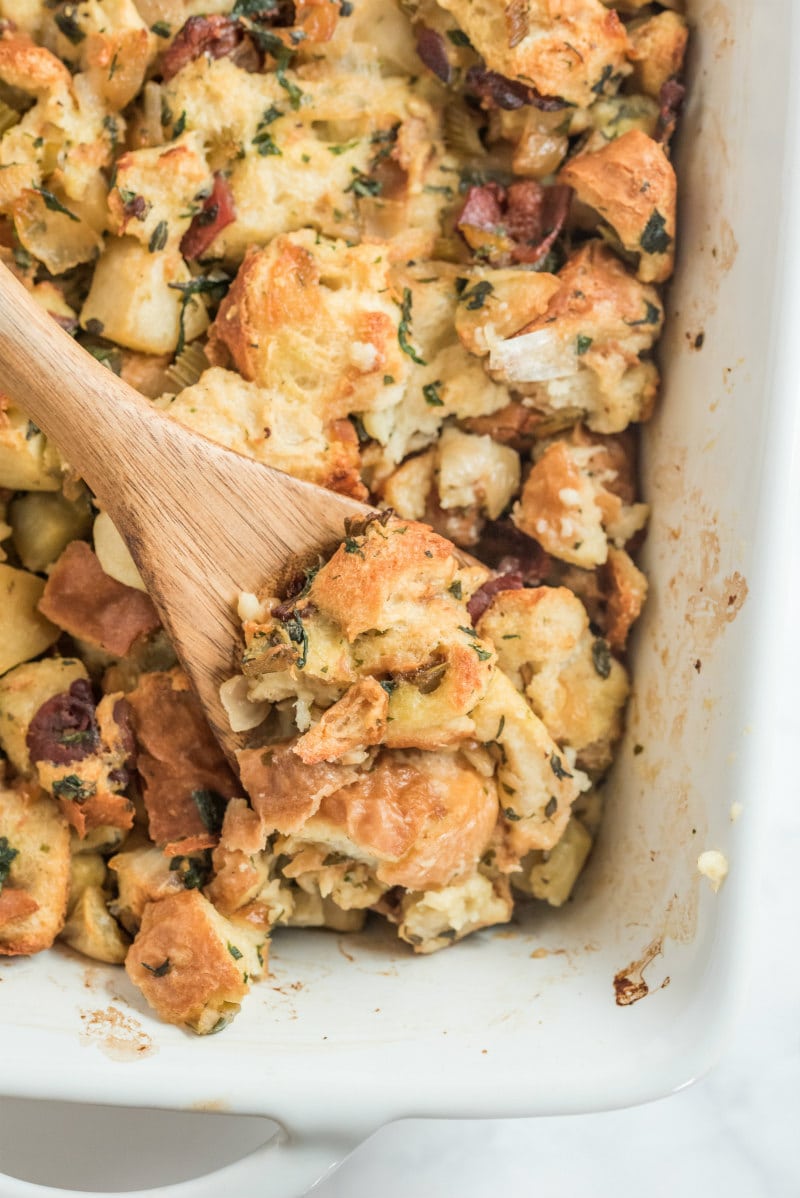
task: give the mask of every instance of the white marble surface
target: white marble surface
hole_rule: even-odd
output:
[[[797,953],[796,877],[800,855],[800,805],[791,782],[783,794],[760,796],[770,806],[760,898],[760,931],[753,964],[747,1013],[725,1058],[708,1077],[675,1096],[646,1107],[590,1116],[536,1120],[466,1122],[408,1122],[384,1128],[314,1191],[315,1198],[443,1198],[483,1198],[504,1188],[524,1194],[534,1189],[550,1198],[618,1198],[619,1193],[644,1191],[653,1198],[723,1195],[727,1198],[797,1198],[800,1193],[800,960]],[[205,1116],[95,1112],[56,1105],[0,1102],[0,1166],[30,1180],[75,1189],[116,1191],[175,1182],[186,1177],[184,1144],[192,1143],[192,1156],[205,1149],[208,1168],[226,1164],[264,1139],[261,1121]],[[26,1187],[10,1179],[0,1182],[0,1198],[21,1198]],[[797,744],[800,715],[785,718],[785,746]],[[263,1186],[242,1184],[241,1198],[269,1197],[267,1178]],[[147,1145],[144,1154],[119,1150],[124,1143]],[[197,1183],[189,1183],[183,1193],[191,1198]],[[787,692],[785,710],[792,709],[792,696]],[[224,1198],[240,1198],[229,1188]]]

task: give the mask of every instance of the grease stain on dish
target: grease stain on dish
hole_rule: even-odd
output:
[[[658,936],[649,943],[643,951],[640,958],[631,962],[614,976],[613,983],[616,1005],[621,1006],[630,1006],[653,992],[648,982],[644,977],[644,970],[659,956],[663,954],[663,936]],[[667,975],[655,989],[664,989],[671,981]]]
[[[87,1047],[93,1045],[97,1047],[112,1060],[128,1062],[156,1054],[158,1050],[152,1039],[144,1030],[139,1021],[113,1006],[103,1009],[85,1009],[80,1011],[80,1016],[83,1026],[79,1034],[81,1043]]]

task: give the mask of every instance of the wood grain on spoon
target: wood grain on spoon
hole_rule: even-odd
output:
[[[235,671],[234,652],[241,635],[235,605],[241,590],[255,591],[271,578],[279,578],[290,560],[314,555],[342,538],[344,518],[369,513],[367,506],[292,477],[227,450],[171,420],[74,342],[39,306],[6,268],[0,265],[0,388],[52,439],[75,470],[85,480],[124,537],[179,656],[196,689],[213,730],[230,756],[238,745],[219,699],[219,685]]]

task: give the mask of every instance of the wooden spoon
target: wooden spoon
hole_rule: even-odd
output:
[[[5,267],[0,266],[0,388],[52,439],[99,500],[126,541],[164,625],[197,692],[213,730],[230,758],[241,742],[231,730],[219,697],[219,685],[236,671],[234,656],[241,634],[235,608],[240,591],[255,591],[271,579],[278,579],[294,558],[308,559],[343,538],[345,517],[362,516],[372,510],[361,503],[292,477],[230,451],[171,420],[89,354],[56,324]]]

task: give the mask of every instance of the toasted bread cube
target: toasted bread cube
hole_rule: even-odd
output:
[[[107,874],[106,863],[101,854],[97,852],[77,852],[73,849],[70,865],[70,883],[67,910],[68,916],[72,913],[85,890],[90,887],[103,888]]]
[[[200,195],[211,191],[212,176],[206,163],[201,136],[195,133],[186,134],[169,145],[136,150],[123,155],[117,162],[115,184],[109,194],[109,208],[114,232],[118,235],[133,236],[146,248],[162,229],[166,247],[177,248],[193,217],[193,213],[201,208]]]
[[[125,850],[111,857],[107,866],[116,874],[118,896],[111,904],[111,910],[125,928],[133,934],[138,928],[147,905],[183,891],[186,886],[179,868],[171,869],[172,860],[159,848],[147,844]],[[202,876],[197,874],[197,884],[201,884]]]
[[[116,921],[109,912],[105,893],[99,885],[87,885],[79,896],[62,929],[60,938],[77,951],[92,959],[112,964],[123,964],[130,944],[122,933]]]
[[[448,946],[481,928],[508,922],[512,915],[513,903],[506,883],[501,880],[494,883],[481,874],[476,873],[453,885],[420,893],[409,893],[404,897],[401,908],[402,916],[398,929],[399,937],[413,946],[415,953],[427,954]]]
[[[3,786],[0,790],[0,858],[4,863],[5,880],[0,890],[0,955],[29,955],[50,947],[64,922],[70,883],[70,843],[67,825],[55,802],[37,789],[28,787],[12,789]]]
[[[667,281],[672,272],[675,252],[676,179],[674,170],[661,145],[638,129],[632,129],[596,151],[579,154],[562,168],[559,179],[574,188],[579,199],[597,211],[611,226],[626,251],[639,255],[638,278],[648,283]]]
[[[688,28],[685,18],[677,12],[667,10],[633,23],[629,28],[629,35],[632,45],[633,83],[644,92],[657,99],[664,83],[678,75],[682,67],[688,39]]]
[[[530,868],[529,881],[532,896],[556,907],[562,906],[569,898],[592,848],[592,837],[580,821],[573,817],[567,825],[560,841]]]
[[[0,675],[17,665],[37,656],[55,642],[59,634],[58,629],[39,612],[38,604],[44,590],[44,581],[37,575],[0,563],[0,606],[3,612],[3,635],[0,644]]]
[[[72,658],[51,657],[17,666],[0,679],[0,745],[19,774],[28,775],[32,770],[26,739],[31,720],[42,705],[55,695],[68,691],[74,681],[89,678],[82,662]]]
[[[241,1001],[250,988],[249,983],[263,973],[264,941],[224,918],[198,890],[191,889],[147,905],[143,914],[141,926],[126,959],[126,971],[148,1002],[166,1022],[185,1025],[201,1035],[219,1031],[238,1013]]]
[[[10,490],[43,491],[60,491],[62,477],[61,459],[58,452],[23,412],[0,395],[0,486]]]
[[[90,321],[99,321],[106,337],[127,348],[151,354],[174,353],[178,343],[182,310],[185,341],[190,341],[200,335],[208,324],[207,310],[201,296],[190,296],[184,305],[182,292],[169,284],[189,283],[192,274],[177,251],[152,252],[131,237],[108,239],[94,273],[90,290],[81,312],[81,324],[85,329]]]

